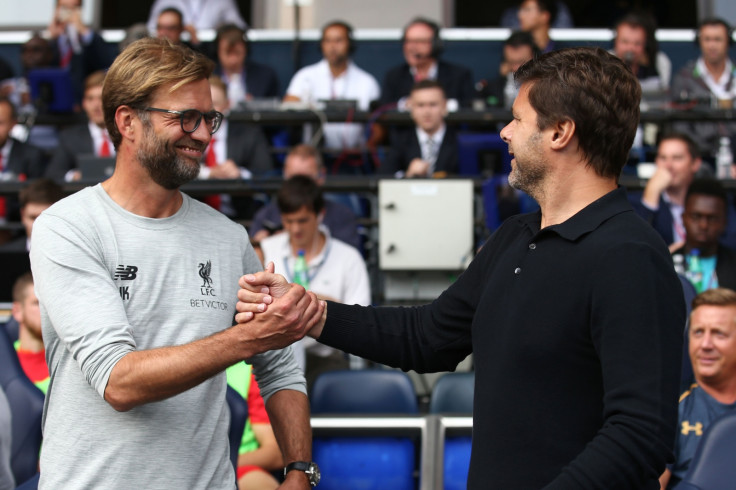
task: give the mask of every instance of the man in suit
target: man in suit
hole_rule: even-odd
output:
[[[550,28],[557,16],[557,2],[553,0],[522,0],[518,13],[518,17],[520,29],[524,32],[528,32],[532,35],[537,48],[543,53],[551,51],[555,49],[555,43],[550,39],[549,34]]]
[[[15,105],[6,97],[0,97],[0,179],[5,180],[24,180],[39,177],[43,174],[46,161],[40,149],[20,141],[10,136],[11,131],[17,122],[17,115]]]
[[[397,130],[393,133],[388,156],[379,173],[391,174],[397,177],[441,177],[458,172],[456,132],[445,125],[444,118],[447,112],[445,92],[439,82],[432,80],[424,80],[414,84],[407,102],[415,128]]]
[[[83,177],[79,169],[78,159],[79,155],[95,155],[99,157],[114,157],[115,151],[105,125],[102,107],[102,88],[106,72],[99,71],[92,74],[85,80],[84,95],[82,102],[83,109],[89,121],[85,124],[78,124],[62,131],[59,136],[59,145],[55,151],[46,172],[46,176],[61,182],[67,182],[79,180]]]
[[[106,69],[112,61],[110,52],[101,36],[82,22],[82,0],[56,0],[54,15],[49,25],[48,30],[54,50],[55,65],[68,71],[74,89],[75,102],[79,102],[83,96],[82,89],[84,79],[95,71]]]
[[[218,64],[216,72],[226,84],[228,98],[231,107],[236,108],[239,103],[256,98],[271,97],[279,97],[279,82],[275,71],[269,66],[251,61],[247,59],[248,52],[247,35],[245,30],[233,24],[226,24],[218,29],[215,44],[217,51]]]
[[[30,243],[33,224],[40,214],[54,203],[58,201],[64,197],[64,191],[57,183],[50,179],[44,178],[38,178],[29,183],[28,185],[19,191],[18,196],[20,207],[20,219],[26,234],[0,246],[0,253],[27,252],[30,250]]]
[[[273,170],[273,162],[266,137],[258,126],[249,124],[228,121],[226,116],[222,122],[217,134],[213,136],[205,152],[205,157],[200,167],[199,179],[209,180],[226,179],[246,179],[265,174]],[[227,215],[243,217],[252,214],[252,198],[232,198],[227,195],[207,196],[206,202]],[[218,76],[211,76],[209,80],[214,109],[228,116],[230,107],[224,82]]]
[[[502,61],[499,67],[499,75],[489,81],[483,79],[476,85],[478,97],[486,102],[487,106],[511,108],[514,100],[518,94],[518,87],[515,82],[513,76],[520,66],[540,53],[530,32],[516,31],[511,34],[503,44],[502,53]]]
[[[183,16],[181,11],[173,7],[163,9],[159,14],[156,24],[156,36],[160,38],[165,38],[176,44],[181,44],[191,48],[199,50],[200,46],[200,42],[197,36],[196,30],[186,28],[183,23]],[[182,34],[186,31],[188,32],[190,41],[186,43],[182,38]]]
[[[439,34],[441,29],[435,22],[420,17],[413,20],[405,27],[402,39],[405,62],[389,70],[385,76],[381,90],[381,98],[382,104],[396,103],[401,108],[414,83],[426,79],[437,80],[443,88],[448,99],[453,99],[462,104],[469,104],[473,97],[474,91],[472,73],[468,68],[443,61],[438,59],[442,51],[442,41]]]

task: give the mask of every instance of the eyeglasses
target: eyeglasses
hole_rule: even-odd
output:
[[[146,107],[143,111],[157,112],[178,115],[180,120],[181,129],[186,133],[192,133],[197,130],[203,118],[210,134],[214,134],[218,130],[223,119],[223,114],[217,111],[212,111],[205,113],[195,109],[189,109],[182,111],[169,110],[151,107]]]

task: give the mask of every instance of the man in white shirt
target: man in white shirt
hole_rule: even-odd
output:
[[[321,47],[323,58],[320,62],[304,67],[295,74],[286,91],[284,101],[299,101],[309,103],[330,99],[357,100],[357,109],[365,111],[369,109],[370,102],[380,97],[380,88],[375,78],[352,62],[350,56],[354,49],[354,41],[352,37],[352,27],[343,21],[334,21],[327,24],[322,30]],[[324,126],[325,147],[342,149],[359,147],[365,142],[363,125],[352,123],[329,123]]]
[[[353,247],[331,236],[327,227],[322,224],[324,214],[325,202],[318,183],[306,175],[295,175],[284,182],[277,196],[277,200],[285,233],[277,234],[261,240],[264,263],[273,262],[277,272],[294,281],[297,256],[302,250],[307,266],[307,284],[301,284],[321,298],[348,304],[370,305],[371,293],[366,265],[360,253]],[[318,343],[313,339],[303,338],[294,345],[295,357],[305,373],[308,389],[319,374],[328,370],[347,369],[350,365],[348,358],[342,351]],[[356,358],[356,366],[363,363]]]
[[[729,55],[729,47],[733,44],[731,27],[726,21],[716,18],[702,20],[698,28],[697,40],[702,54],[698,59],[688,63],[674,78],[671,93],[675,101],[696,101],[708,105],[726,107],[733,107],[733,102],[736,97],[736,84],[734,80],[736,69]],[[712,162],[719,147],[720,138],[725,136],[732,138],[731,145],[733,150],[733,137],[736,132],[736,124],[723,121],[715,122],[677,122],[674,126],[677,130],[691,134],[698,144],[705,159]]]
[[[73,126],[61,132],[59,136],[59,143],[46,170],[45,176],[61,181],[67,182],[80,180],[83,176],[79,168],[78,159],[79,155],[92,155],[100,157],[114,157],[116,152],[105,126],[104,116],[102,108],[102,89],[105,77],[105,71],[98,71],[87,77],[85,81],[82,107],[88,119],[87,123]]]

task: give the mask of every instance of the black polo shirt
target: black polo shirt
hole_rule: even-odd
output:
[[[510,218],[493,234],[465,273],[431,305],[414,308],[360,308],[329,303],[327,324],[319,341],[380,362],[418,371],[452,369],[468,354],[473,351],[476,376],[473,443],[468,488],[537,489],[658,488],[657,479],[672,456],[676,422],[682,335],[685,319],[684,297],[667,249],[658,234],[634,213],[621,187],[599,199],[563,223],[540,230],[541,214],[535,213]]]

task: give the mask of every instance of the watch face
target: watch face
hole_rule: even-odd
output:
[[[315,486],[319,483],[321,479],[321,475],[320,470],[317,464],[313,462],[311,462],[308,469],[307,473],[311,486]]]

